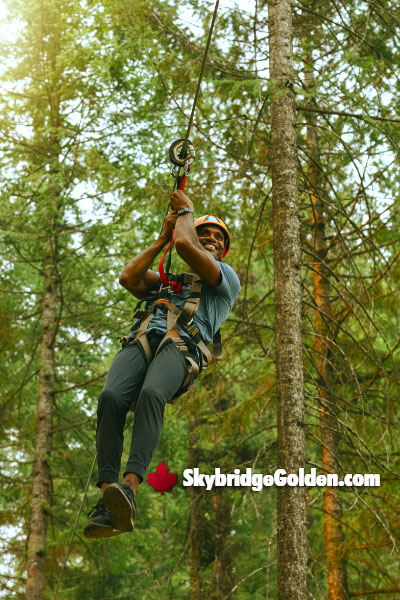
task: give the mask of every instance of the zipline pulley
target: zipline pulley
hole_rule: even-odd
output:
[[[195,158],[195,150],[193,144],[188,140],[181,138],[172,143],[169,149],[169,158],[173,165],[171,171],[171,175],[176,179],[176,189],[180,189],[184,192],[186,177],[189,173],[191,165]],[[183,168],[183,174],[180,175],[181,168]]]
[[[180,167],[184,167],[191,164],[195,158],[195,150],[193,144],[188,140],[186,144],[186,150],[184,151],[185,142],[186,140],[182,138],[177,140],[172,143],[169,149],[169,156],[170,160],[175,166]]]
[[[193,145],[188,139],[180,138],[172,143],[169,149],[169,158],[173,165],[171,173],[175,180],[174,189],[185,190],[185,186],[186,178],[189,173],[191,165],[195,158],[195,150]],[[183,172],[181,176],[180,172],[183,167]]]

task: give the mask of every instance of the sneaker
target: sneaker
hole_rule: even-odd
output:
[[[133,523],[136,513],[136,506],[135,497],[130,487],[124,484],[113,483],[108,485],[104,491],[103,497],[105,508],[113,514],[112,523],[113,528],[121,532],[128,532],[133,531],[134,523]]]
[[[88,514],[89,519],[84,528],[84,535],[89,538],[94,538],[111,537],[123,533],[115,529],[112,524],[114,515],[105,507],[102,497]]]

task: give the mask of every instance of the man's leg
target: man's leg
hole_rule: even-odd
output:
[[[127,413],[139,394],[147,369],[147,364],[138,346],[134,344],[123,349],[116,356],[107,375],[104,387],[99,399],[97,415],[97,423],[96,440],[98,467],[98,486],[104,488],[104,483],[118,482],[121,457],[123,449],[123,432]]]
[[[104,388],[99,398],[96,440],[98,467],[98,486],[101,487],[102,494],[109,483],[118,482],[121,458],[123,447],[123,431],[127,413],[138,395],[147,370],[147,364],[137,344],[127,347],[120,351],[115,358],[106,377]],[[115,530],[114,515],[107,509],[102,498],[92,510],[92,515],[85,527],[84,534],[90,538],[109,537],[121,532]]]
[[[160,438],[163,421],[164,408],[167,401],[171,399],[180,388],[185,378],[187,369],[185,360],[181,352],[171,343],[167,343],[153,360],[149,367],[139,396],[135,406],[135,416],[130,454],[124,475],[125,479],[122,485],[115,483],[108,485],[104,491],[104,503],[107,509],[114,515],[113,522],[113,528],[122,531],[132,531],[136,507],[134,494],[139,483],[144,478],[145,472]]]
[[[125,470],[125,484],[132,486],[134,492],[139,483],[144,477],[152,456],[158,445],[161,434],[165,405],[178,391],[184,382],[187,371],[186,362],[182,353],[173,343],[167,343],[153,360],[148,369],[135,409],[135,417],[129,458]]]

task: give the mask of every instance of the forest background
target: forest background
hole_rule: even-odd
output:
[[[180,484],[162,496],[145,483],[140,487],[135,534],[91,542],[81,535],[85,515],[98,498],[93,475],[87,495],[84,490],[93,464],[96,403],[108,367],[131,323],[134,299],[118,286],[118,274],[129,259],[158,235],[172,186],[166,149],[173,140],[184,136],[214,2],[206,0],[9,0],[3,28],[0,113],[1,207],[0,329],[2,358],[0,369],[1,398],[0,597],[112,600],[119,598],[277,598],[277,545],[282,532],[277,525],[276,489],[185,488]],[[290,8],[293,19],[293,76],[285,85],[295,100],[298,186],[297,219],[300,227],[304,413],[306,467],[341,473],[381,473],[381,488],[306,489],[306,558],[308,598],[397,598],[399,594],[399,370],[399,141],[399,5],[388,0],[360,1],[294,0]],[[246,4],[225,0],[221,5],[191,137],[198,153],[186,188],[198,216],[212,212],[224,219],[232,234],[232,248],[227,259],[241,278],[242,292],[223,330],[224,361],[209,370],[175,406],[167,408],[162,439],[148,472],[164,461],[178,477],[190,465],[210,474],[217,465],[225,473],[237,468],[271,474],[276,469],[278,448],[275,321],[274,280],[271,119],[270,106],[280,95],[270,80],[268,4],[263,0],[249,0]],[[70,537],[84,497],[83,508],[72,543]],[[134,418],[128,415],[126,438]]]

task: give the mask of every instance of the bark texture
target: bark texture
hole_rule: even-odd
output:
[[[210,598],[217,600],[226,598],[234,587],[233,582],[233,567],[232,558],[229,549],[229,536],[231,529],[231,507],[224,495],[224,488],[215,487],[213,494],[213,514],[215,525],[215,553],[212,590]]]
[[[274,219],[275,319],[278,408],[278,468],[283,468],[289,473],[296,473],[305,463],[304,405],[301,321],[301,259],[298,202],[296,128],[295,100],[292,88],[292,4],[286,0],[269,0],[269,36],[270,68],[272,87],[271,110],[271,147]],[[282,600],[306,600],[306,567],[307,557],[306,534],[306,508],[304,487],[278,487],[278,597]]]
[[[31,503],[31,516],[29,527],[27,545],[27,571],[26,600],[40,600],[44,598],[46,583],[45,563],[46,555],[46,539],[51,491],[50,460],[52,447],[52,434],[56,372],[55,355],[55,340],[60,316],[57,310],[58,277],[57,272],[58,236],[59,223],[63,216],[60,183],[62,170],[59,163],[60,149],[59,131],[60,123],[60,91],[56,78],[49,90],[47,106],[38,99],[38,107],[41,111],[43,128],[46,123],[45,114],[49,115],[51,127],[47,137],[49,175],[47,183],[47,196],[43,198],[42,213],[44,220],[42,224],[46,240],[43,252],[43,268],[42,272],[43,296],[41,323],[40,369],[39,374],[39,393],[37,413],[36,441],[33,468],[33,479]],[[54,74],[57,53],[55,50],[51,57],[51,67]],[[36,127],[40,136],[39,120]]]
[[[55,364],[54,341],[57,316],[57,294],[55,273],[52,259],[49,255],[45,260],[44,271],[44,284],[45,290],[43,299],[41,352],[40,356],[41,364],[39,380],[39,395],[37,415],[36,443],[33,470],[33,484],[31,502],[31,516],[28,536],[27,551],[27,573],[26,600],[43,600],[45,587],[45,557],[48,514],[48,507],[50,503],[51,484],[50,479],[50,459],[52,444],[52,430],[54,399]]]

